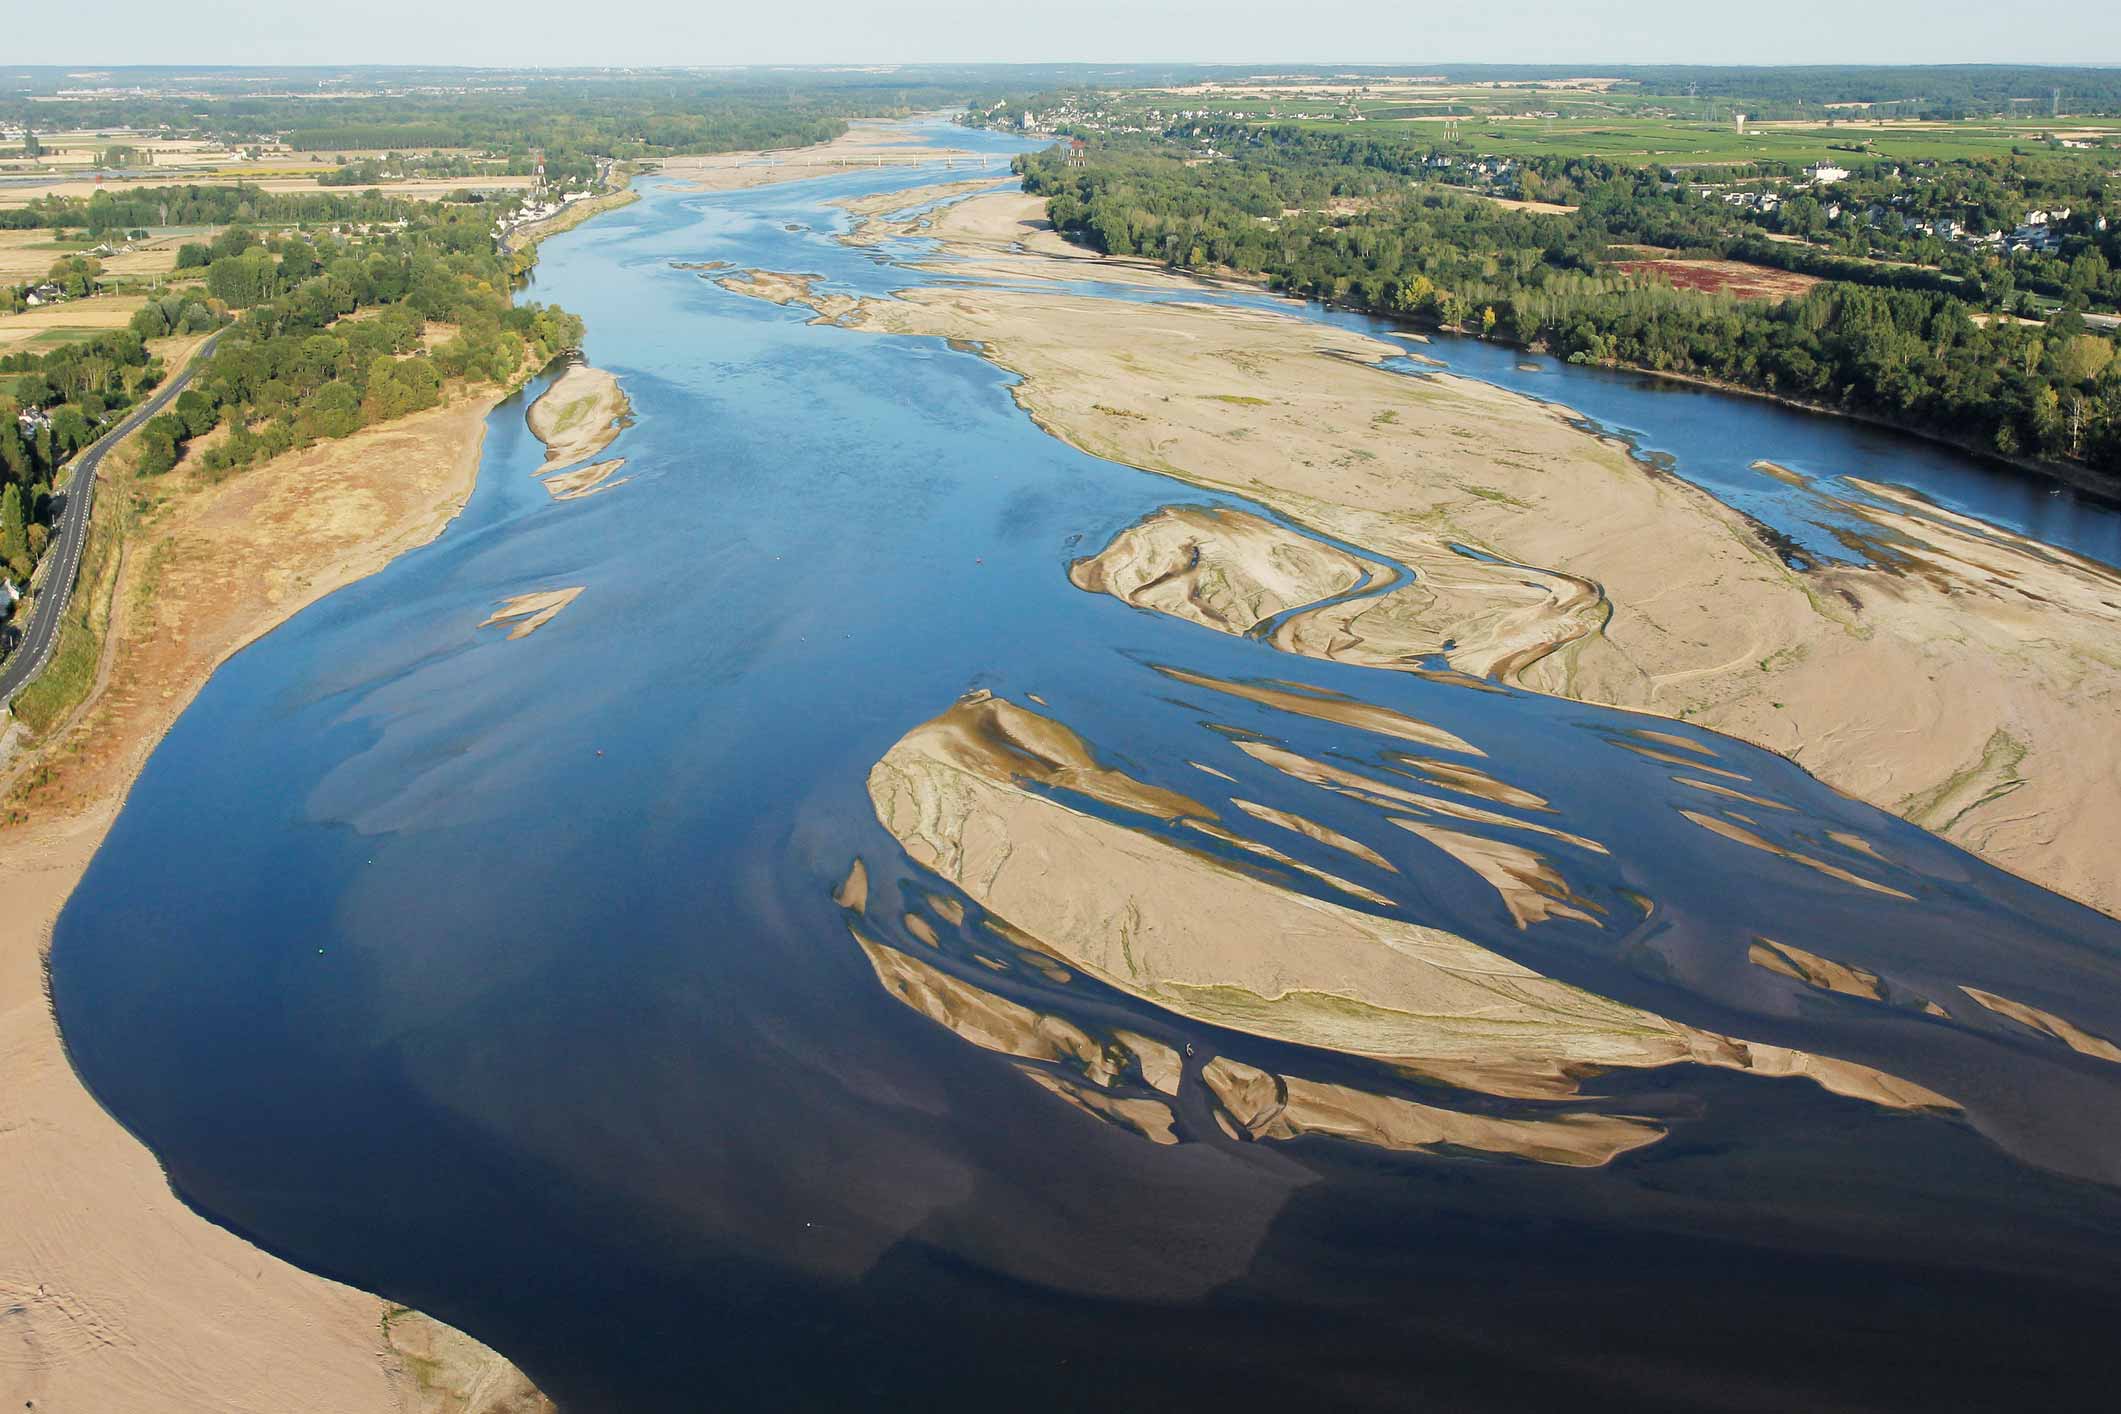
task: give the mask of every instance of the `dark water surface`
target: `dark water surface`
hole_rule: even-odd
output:
[[[648,180],[646,199],[545,245],[534,292],[586,317],[591,361],[622,376],[637,419],[615,442],[628,484],[571,504],[548,499],[519,399],[496,410],[472,502],[442,539],[309,610],[223,667],[157,751],[57,930],[53,990],[74,1063],[199,1210],[296,1262],[454,1321],[515,1359],[569,1410],[1168,1407],[1984,1407],[2066,1392],[2104,1360],[2121,1297],[2121,1069],[1965,1001],[1973,985],[2121,1038],[2121,927],[1814,782],[1784,759],[1687,728],[1561,701],[1303,660],[1072,589],[1065,565],[1161,504],[1243,505],[1080,454],[1033,428],[991,364],[936,342],[850,333],[726,291],[670,262],[725,260],[879,294],[922,278],[830,238],[846,221],[822,199],[946,179],[932,167],[703,197]],[[1867,1063],[1961,1100],[1964,1118],[1889,1111],[1796,1081],[1681,1066],[1597,1077],[1605,1106],[1657,1119],[1670,1135],[1599,1170],[1223,1136],[1189,1085],[1172,1148],[1094,1121],[886,995],[827,895],[856,854],[871,864],[872,917],[937,886],[877,823],[863,780],[891,744],[973,687],[1044,707],[1131,774],[1221,804],[1197,759],[1239,778],[1226,792],[1311,815],[1390,854],[1395,916],[1451,930],[1544,973],[1705,1029]],[[2121,561],[2121,522],[2102,508],[1900,438],[1770,407],[1438,342],[1424,351],[1459,369],[1568,403],[1823,554],[1827,500],[1750,470],[1753,460],[1894,482],[2055,543]],[[1611,855],[1556,848],[1571,884],[1614,922],[1513,925],[1492,889],[1422,841],[1233,750],[1231,728],[1375,771],[1389,742],[1175,683],[1154,664],[1225,679],[1288,678],[1390,706],[1461,735]],[[1003,996],[1171,1041],[1324,1080],[1390,1090],[1380,1066],[1217,1032],[1093,985],[984,971],[949,941],[934,962]],[[1786,811],[1757,815],[1762,836],[1882,879],[1911,898],[1871,893],[1705,832],[1678,812],[1714,807],[1622,741],[1645,724],[1698,740]],[[1762,934],[1885,974],[1948,1006],[1945,1018],[1814,991],[1745,961]],[[579,583],[575,604],[528,639],[474,627],[505,596]],[[1829,831],[1867,839],[1890,866],[1835,855]],[[1324,869],[1362,868],[1292,837],[1275,843]]]

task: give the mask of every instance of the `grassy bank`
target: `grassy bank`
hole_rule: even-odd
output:
[[[74,597],[61,622],[58,640],[43,671],[20,691],[12,705],[13,714],[35,737],[44,738],[86,701],[95,684],[108,638],[119,575],[123,565],[127,524],[131,513],[119,489],[130,474],[119,470],[131,462],[131,440],[105,457],[103,495],[96,498]],[[47,583],[41,593],[63,592],[63,587]]]

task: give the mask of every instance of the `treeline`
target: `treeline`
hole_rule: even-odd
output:
[[[395,219],[404,214],[404,200],[383,195],[312,192],[268,192],[249,185],[218,186],[176,185],[137,189],[121,194],[99,192],[88,198],[44,197],[18,208],[0,210],[0,229],[83,229],[96,238],[136,228],[244,223],[277,224],[324,224]]]
[[[508,258],[495,254],[484,218],[446,208],[418,208],[408,227],[364,243],[296,236],[254,243],[208,263],[208,290],[231,307],[247,308],[169,411],[150,419],[142,429],[142,470],[152,475],[173,467],[190,439],[224,427],[228,435],[203,456],[209,470],[229,470],[439,404],[448,381],[507,382],[528,363],[540,364],[580,340],[580,320],[557,309],[509,302],[513,271]],[[436,323],[453,327],[450,336],[428,349],[425,332]]]
[[[2121,308],[2121,222],[2099,231],[2094,216],[2115,200],[2121,180],[2085,163],[2019,158],[1926,164],[1918,175],[1880,161],[1824,192],[1797,194],[1766,215],[1696,192],[1697,174],[1585,156],[1516,159],[1500,183],[1457,153],[1396,137],[1375,137],[1283,124],[1216,123],[1197,125],[1208,140],[1235,155],[1238,169],[1298,174],[1276,178],[1283,191],[1364,197],[1396,188],[1363,173],[1579,206],[1581,216],[1611,242],[1655,245],[1887,288],[1947,291],[1981,304],[2004,304],[2023,291],[2102,310]],[[2034,206],[2073,209],[2060,248],[2050,252],[2021,251],[2010,257],[1940,240],[1927,232],[1911,237],[1858,219],[1873,205],[1886,214],[1964,219],[1971,229],[2009,229]],[[1139,137],[1100,145],[1112,153],[1159,153],[1168,148],[1160,139]],[[1793,164],[1758,164],[1765,176],[1796,177],[1802,170]],[[1805,247],[1768,239],[1768,231],[1822,241]],[[1840,224],[1829,223],[1828,204],[1845,208]]]
[[[319,185],[330,187],[367,187],[388,181],[418,178],[472,178],[505,171],[506,164],[498,162],[479,162],[460,154],[403,152],[391,151],[382,157],[347,161],[342,156],[338,166],[317,178]]]
[[[2069,68],[2029,65],[1626,66],[1614,72],[1639,81],[1643,93],[1745,101],[1755,111],[1856,103],[1882,104],[1895,116],[1946,119],[1991,116],[2037,117],[2048,113],[2059,87],[2064,113],[2112,112],[2121,109],[2121,72],[2110,68]]]
[[[162,382],[166,370],[148,351],[147,340],[227,327],[188,388],[141,428],[141,471],[156,475],[174,466],[192,440],[218,434],[202,456],[205,467],[222,472],[439,404],[452,380],[504,383],[580,341],[580,320],[554,307],[512,304],[510,294],[528,256],[496,253],[484,215],[465,209],[400,201],[385,209],[398,225],[366,238],[292,234],[269,239],[239,225],[183,252],[183,265],[206,272],[206,289],[175,289],[139,309],[128,327],[41,354],[23,352],[0,357],[0,564],[16,579],[26,578],[48,542],[54,478],[67,461]]]
[[[303,151],[467,148],[509,160],[539,156],[550,180],[567,185],[589,185],[599,158],[626,160],[677,154],[795,146],[827,141],[843,133],[850,113],[877,111],[876,102],[848,103],[815,96],[791,102],[702,97],[697,88],[621,89],[602,101],[566,97],[560,84],[521,95],[495,95],[463,103],[442,114],[385,119],[402,111],[404,105],[382,107],[373,120],[357,121],[358,108],[337,110],[342,115],[329,124],[315,123],[313,114],[283,135],[287,146]]]
[[[1834,281],[1786,303],[1746,302],[1671,288],[1609,270],[1604,257],[1614,234],[1597,206],[1573,216],[1528,213],[1444,191],[1374,183],[1375,168],[1344,164],[1294,164],[1254,153],[1229,162],[1191,163],[1174,156],[1093,149],[1084,166],[1068,166],[1056,150],[1019,160],[1027,190],[1044,194],[1055,226],[1100,251],[1157,257],[1177,267],[1255,274],[1294,294],[1502,337],[1582,362],[1613,363],[1702,377],[1890,418],[2009,453],[2073,459],[2121,476],[2121,370],[2110,341],[2089,333],[2074,312],[2035,327],[1989,317],[1954,291],[1886,289]],[[1345,215],[1321,212],[1321,195],[1347,198]]]
[[[0,570],[19,583],[25,581],[48,544],[53,508],[52,484],[60,467],[112,422],[159,384],[164,373],[137,333],[129,329],[108,332],[40,354],[20,352],[0,356]]]

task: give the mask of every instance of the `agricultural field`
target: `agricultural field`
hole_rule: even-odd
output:
[[[0,316],[0,354],[31,352],[39,353],[114,329],[123,329],[146,301],[145,295],[100,295]]]
[[[323,188],[316,178],[333,168],[307,163],[300,168],[271,170],[261,164],[248,164],[239,170],[130,177],[85,178],[56,176],[50,183],[0,185],[0,209],[23,206],[47,196],[86,198],[98,192],[119,193],[181,183],[228,185],[239,183],[269,192],[355,191],[359,188]],[[525,190],[533,184],[533,177],[494,174],[453,178],[426,178],[378,182],[376,186],[392,195],[422,200],[438,200],[458,190]]]
[[[1737,165],[1762,161],[1794,163],[1880,158],[1909,162],[2005,157],[2015,149],[2090,163],[2121,164],[2121,131],[2068,120],[2059,128],[1993,123],[1866,122],[1843,125],[1749,124],[1742,133],[1731,124],[1668,118],[1503,116],[1450,119],[1441,115],[1353,119],[1344,118],[1299,120],[1303,127],[1372,136],[1396,130],[1413,133],[1440,146],[1452,141],[1473,151],[1515,158],[1587,156],[1685,166]],[[2104,140],[2099,148],[2052,148],[2044,135],[2052,131],[2080,140]]]
[[[24,284],[42,279],[56,261],[88,253],[94,243],[77,240],[55,241],[51,230],[41,228],[25,230],[0,230],[0,285]],[[216,227],[190,227],[154,231],[146,241],[131,242],[131,249],[96,258],[102,266],[104,279],[136,279],[168,274],[174,270],[178,248],[187,241],[211,241]]]
[[[1613,268],[1632,274],[1647,276],[1682,289],[1729,296],[1742,300],[1779,300],[1800,296],[1821,282],[1817,277],[1737,261],[1710,259],[1643,258],[1618,262]]]

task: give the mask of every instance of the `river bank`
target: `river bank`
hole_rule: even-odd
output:
[[[878,120],[856,120],[838,139],[801,148],[688,155],[665,158],[659,164],[660,173],[694,191],[733,191],[877,168],[926,165],[939,161],[965,160],[971,167],[980,164],[980,155],[969,148],[933,143],[907,143],[902,126]],[[1009,175],[1004,162],[993,172],[997,178]]]
[[[386,1302],[285,1264],[195,1213],[171,1191],[153,1155],[110,1117],[72,1072],[46,996],[45,959],[53,927],[150,752],[219,665],[298,611],[435,537],[460,509],[475,482],[486,417],[506,390],[482,393],[222,479],[204,473],[198,453],[153,482],[115,474],[97,508],[128,514],[121,557],[107,587],[108,627],[93,694],[41,741],[21,747],[3,784],[6,818],[0,846],[0,1076],[0,1300],[0,1398],[48,1407],[219,1411],[532,1409],[535,1392],[500,1358],[412,1312],[386,1323]],[[467,1403],[474,1387],[504,1403]]]
[[[0,1398],[60,1407],[450,1414],[551,1407],[505,1359],[435,1320],[290,1266],[195,1213],[173,1193],[152,1154],[117,1124],[74,1075],[52,1015],[45,976],[52,929],[153,749],[220,664],[303,609],[436,537],[461,510],[476,481],[487,416],[512,388],[482,393],[221,479],[203,472],[200,447],[165,477],[136,481],[117,453],[96,511],[101,554],[82,577],[101,629],[91,687],[35,741],[13,729],[0,776],[0,990],[0,1252],[0,1295],[13,1310],[0,1324]],[[627,402],[607,373],[576,365],[533,410],[557,467],[610,441]],[[639,197],[630,187],[578,205],[517,237],[526,247]],[[802,167],[743,171],[735,186],[817,175]],[[720,158],[731,166],[765,156],[741,152]]]
[[[1555,695],[1691,721],[1790,756],[1826,782],[1924,825],[2006,869],[2111,913],[2121,911],[2121,884],[2103,840],[2121,824],[2121,758],[2107,725],[2121,693],[2121,577],[2109,568],[1913,501],[1836,508],[1869,524],[1868,564],[1796,571],[1740,515],[1708,493],[1637,463],[1620,444],[1581,429],[1570,410],[1446,374],[1414,380],[1377,367],[1407,350],[1380,339],[1270,312],[992,288],[926,289],[836,312],[850,328],[961,339],[1024,378],[1015,397],[1042,427],[1090,453],[1258,500],[1305,525],[1398,559],[1419,575],[1419,588],[1342,606],[1314,632],[1280,639],[1295,651],[1392,668],[1438,653],[1459,668]],[[1026,228],[1025,198],[1006,194],[965,200],[930,221],[952,270],[1023,276],[1052,254],[1049,278],[1082,278],[1082,255],[1002,234]],[[1198,289],[1130,264],[1126,278]]]
[[[2057,482],[2110,502],[2121,501],[2121,483],[2079,462],[2002,453],[1988,443],[1876,412],[1803,398],[1706,376],[1616,362],[1597,366],[1664,382],[1757,400],[1808,414],[1845,419],[1909,436],[1995,466]],[[1167,268],[1141,257],[1111,257],[1065,239],[1044,219],[1045,197],[1010,192],[1013,203],[993,202],[976,212],[959,207],[947,230],[941,222],[921,234],[948,235],[960,253],[991,248],[996,229],[1006,223],[1025,232],[1024,253],[1096,262],[1118,269]],[[1326,302],[1328,307],[1392,322],[1413,330],[1471,336],[1474,331],[1393,311],[1372,311],[1358,305]],[[1228,271],[1189,273],[1189,277],[1215,287],[1242,285],[1270,289],[1268,281]],[[1489,343],[1534,353],[1548,352],[1543,344],[1526,345],[1494,333],[1482,337]],[[1562,212],[1576,209],[1487,197],[1496,204]]]

